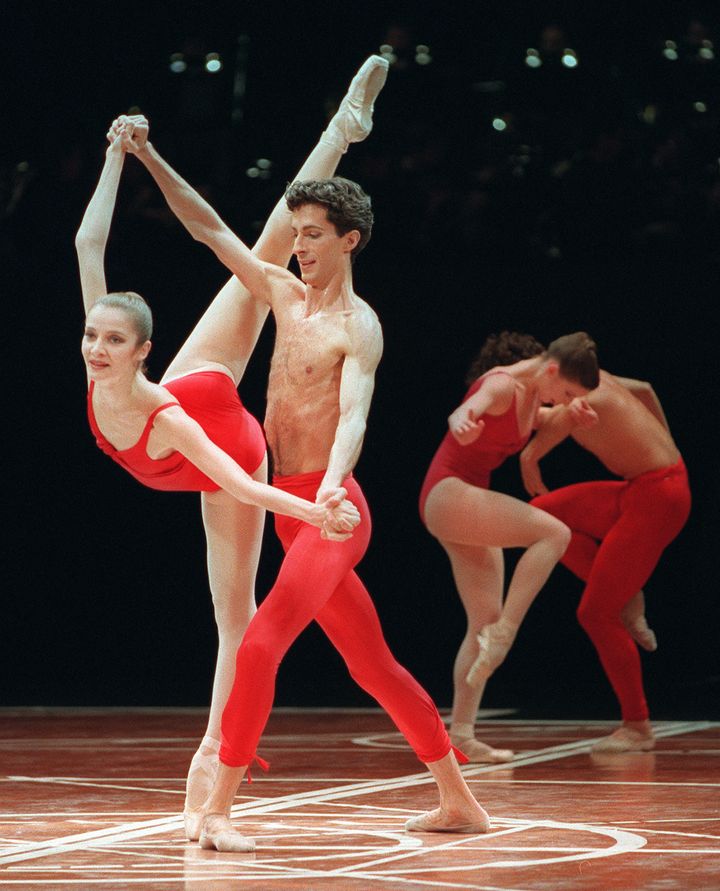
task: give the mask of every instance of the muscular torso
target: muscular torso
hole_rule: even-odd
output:
[[[623,386],[609,373],[601,371],[601,384],[587,396],[587,400],[598,415],[599,423],[591,427],[574,427],[571,435],[578,443],[591,452],[613,473],[627,479],[631,479],[643,473],[676,463],[680,455],[670,434],[664,426],[630,391]]]
[[[355,297],[355,308],[347,310],[340,307],[308,313],[304,298],[305,290],[303,284],[290,275],[275,292],[272,307],[276,323],[276,340],[269,376],[266,414],[264,427],[274,463],[274,472],[279,475],[290,475],[326,469],[339,420],[339,390],[344,359],[348,343],[347,325],[354,313],[370,311],[365,303]]]

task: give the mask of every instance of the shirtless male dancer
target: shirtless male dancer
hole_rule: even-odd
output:
[[[622,726],[594,745],[593,752],[649,751],[655,744],[643,685],[640,659],[635,641],[654,648],[642,612],[642,595],[637,596],[657,564],[664,549],[677,536],[688,518],[691,498],[685,466],[673,440],[656,394],[648,383],[616,377],[601,370],[600,385],[582,400],[598,417],[593,426],[577,425],[573,406],[557,406],[542,413],[539,429],[520,456],[524,486],[533,497],[531,504],[564,521],[572,531],[571,543],[560,561],[586,583],[577,616],[592,641],[621,706]],[[593,454],[613,473],[625,481],[599,481],[574,484],[548,493],[539,470],[538,461],[568,435]]]
[[[255,610],[254,587],[264,525],[264,510],[254,505],[241,503],[224,492],[202,494],[202,516],[207,538],[207,562],[219,643],[207,729],[189,768],[185,806],[185,820],[192,823],[194,810],[205,802],[217,773],[221,716],[234,679],[237,647]],[[200,369],[213,369],[229,375],[236,387],[240,382],[270,308],[254,299],[233,275],[216,295],[161,379],[163,386],[172,380],[183,380]],[[337,111],[295,178],[300,179],[331,177],[350,143],[362,141],[371,132],[374,103],[386,80],[388,65],[386,59],[372,55],[361,65]],[[133,117],[121,116],[112,125],[107,137],[111,144],[98,187],[89,205],[79,235],[78,250],[92,280],[86,283],[93,300],[105,292],[103,260],[124,154],[111,145],[139,148],[144,135],[143,127],[135,128]],[[291,260],[293,239],[288,210],[283,197],[273,210],[253,250],[264,260],[284,267]],[[267,460],[263,460],[252,477],[264,483],[267,478]],[[214,421],[225,428],[225,441],[233,436],[220,415]],[[262,454],[266,448],[263,435],[258,431]],[[206,398],[201,410],[213,412]]]
[[[219,771],[212,792],[198,813],[198,833],[202,847],[226,851],[253,851],[255,843],[234,831],[228,817],[236,791],[252,760],[272,706],[276,672],[286,651],[302,630],[315,618],[343,657],[354,679],[388,711],[421,760],[427,764],[440,790],[440,807],[407,821],[407,830],[476,833],[489,830],[489,818],[470,792],[460,772],[447,731],[431,699],[409,673],[397,663],[386,645],[372,600],[353,569],[365,553],[370,537],[370,515],[361,490],[351,473],[360,453],[382,345],[381,327],[374,312],[353,290],[351,261],[369,240],[372,221],[369,199],[356,184],[341,178],[294,183],[286,193],[301,280],[284,268],[260,260],[220,219],[213,209],[166,164],[146,139],[147,122],[138,118],[131,124],[139,133],[128,145],[156,180],[170,206],[195,239],[207,244],[261,305],[269,305],[275,316],[277,332],[269,379],[265,428],[274,463],[274,486],[319,501],[342,481],[362,518],[351,539],[341,542],[328,541],[303,521],[275,524],[286,554],[277,581],[249,625],[238,652],[235,681],[223,715]]]

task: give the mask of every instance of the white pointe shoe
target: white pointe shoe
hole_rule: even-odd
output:
[[[480,651],[477,658],[471,667],[466,677],[466,682],[472,687],[478,687],[489,678],[504,660],[514,641],[518,627],[502,619],[495,623],[485,626],[477,636]]]
[[[204,819],[198,842],[202,848],[208,850],[214,850],[224,853],[245,853],[255,851],[254,841],[243,836],[232,828],[228,819],[221,814],[209,814]]]
[[[212,789],[217,775],[219,764],[219,742],[210,737],[204,737],[200,747],[210,751],[203,752],[198,750],[192,758],[186,785],[186,801],[183,813],[185,833],[188,840],[195,841],[199,839],[204,814],[201,809]],[[187,805],[191,799],[200,803],[193,807]]]
[[[385,83],[389,66],[388,60],[380,56],[374,55],[367,59],[353,79],[347,93],[327,128],[326,135],[339,137],[345,144],[364,140],[371,131],[374,103]]]

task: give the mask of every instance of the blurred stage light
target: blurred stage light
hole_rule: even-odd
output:
[[[394,48],[388,44],[384,44],[379,47],[380,55],[387,60],[390,65],[397,61],[397,57],[394,52]]]
[[[261,172],[258,167],[253,166],[246,170],[246,176],[250,178],[258,178]]]
[[[423,66],[432,63],[429,46],[420,44],[416,46],[415,51],[416,52],[415,59],[416,63]]]
[[[705,102],[701,101],[694,101],[693,106],[694,110],[699,113],[705,113],[707,110],[707,106]]]
[[[698,56],[704,60],[710,61],[715,58],[713,42],[707,39],[706,39],[702,41],[702,44],[698,51]]]
[[[574,50],[570,48],[565,48],[561,57],[561,61],[564,66],[568,68],[574,68],[578,66],[578,61],[577,56]]]
[[[503,119],[499,117],[495,117],[492,122],[492,125],[495,130],[499,132],[505,131],[507,128],[507,123]]]
[[[649,104],[638,113],[638,117],[645,123],[652,126],[655,123],[657,115],[657,107],[653,104]]]
[[[537,68],[541,67],[542,63],[538,50],[534,48],[528,48],[526,51],[525,63],[528,67],[533,68]]]
[[[205,69],[210,73],[217,73],[223,68],[222,62],[218,53],[213,52],[207,54],[205,60]]]
[[[259,158],[256,162],[257,167],[262,170],[266,170],[271,169],[272,163],[269,159],[263,158]]]
[[[170,57],[169,67],[171,72],[177,74],[182,73],[188,68],[183,53],[173,53]]]
[[[672,40],[666,40],[662,52],[663,56],[667,59],[671,61],[675,61],[678,59],[677,44]]]

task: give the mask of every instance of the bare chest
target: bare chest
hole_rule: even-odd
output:
[[[344,326],[339,314],[315,315],[305,318],[299,313],[293,313],[278,322],[276,345],[271,371],[271,377],[277,385],[294,386],[306,386],[332,377],[340,367],[346,350],[346,336]]]

